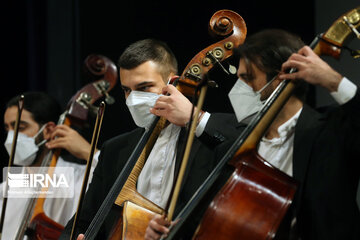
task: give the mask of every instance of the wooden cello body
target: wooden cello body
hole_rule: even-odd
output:
[[[193,239],[212,239],[215,235],[217,239],[273,239],[280,224],[294,196],[296,189],[296,183],[292,178],[270,165],[253,150],[233,158],[236,161],[235,170],[225,185],[212,201],[203,217],[203,220],[198,231]]]
[[[89,110],[90,111],[94,110],[92,104],[100,98],[105,95],[110,99],[107,92],[111,90],[115,85],[117,81],[117,69],[110,59],[100,55],[89,55],[85,61],[85,68],[92,78],[96,79],[95,81],[85,86],[75,94],[69,102],[66,110],[60,118],[58,124],[64,124],[69,126],[73,125],[82,126],[88,119]],[[59,238],[61,233],[65,229],[62,225],[53,220],[46,215],[44,209],[44,205],[46,198],[46,194],[40,194],[37,199],[32,199],[27,207],[25,216],[17,234],[16,239],[22,239],[25,233],[30,239],[45,240],[54,240]],[[48,173],[51,177],[61,152],[60,148],[53,151],[55,152],[45,151],[41,167],[50,167]],[[46,191],[46,189],[42,189],[42,193]]]
[[[233,48],[238,46],[245,40],[246,32],[247,32],[245,23],[241,16],[232,11],[223,10],[215,13],[210,20],[209,25],[209,29],[210,33],[226,38],[206,48],[199,53],[190,61],[185,70],[179,79],[179,83],[177,87],[184,95],[191,96],[196,95],[198,90],[197,86],[205,79],[205,76],[216,63],[216,61],[222,61],[229,57],[233,54]],[[143,239],[148,223],[155,214],[145,209],[140,214],[146,216],[146,219],[142,225],[142,230],[138,227],[131,228],[128,226],[134,226],[138,225],[136,218],[131,218],[128,216],[124,215],[124,239]],[[138,216],[140,212],[139,207],[130,205],[128,203],[128,207],[131,207],[135,213],[134,216]],[[164,214],[164,211],[154,213]],[[135,231],[136,233],[136,238],[133,238]]]
[[[196,232],[192,239],[274,239],[276,231],[291,202],[295,192],[296,184],[293,179],[270,165],[256,153],[256,146],[268,127],[294,90],[296,83],[285,79],[275,91],[271,100],[266,102],[264,106],[233,147],[233,156],[229,162],[235,169],[232,175],[210,203]],[[318,55],[326,54],[338,58],[344,41],[348,39],[352,32],[356,34],[356,29],[360,27],[360,7],[350,11],[338,19],[328,31],[310,45]],[[345,21],[350,20],[350,24]]]
[[[155,213],[163,214],[164,210],[139,194],[136,190],[136,185],[137,179],[148,155],[151,151],[152,147],[156,140],[158,135],[164,126],[166,119],[160,118],[145,147],[142,151],[139,158],[129,174],[125,183],[120,189],[120,193],[118,193],[114,204],[120,208],[119,213],[120,217],[115,224],[111,235],[108,239],[143,239],[148,223]],[[219,62],[224,60],[231,56],[233,48],[239,45],[244,41],[246,33],[246,28],[244,20],[237,13],[227,10],[223,10],[215,13],[210,21],[210,29],[217,35],[225,39],[217,43],[210,46],[202,51],[195,57],[190,62],[179,79],[177,87],[184,95],[190,96],[196,93],[196,86],[200,84],[203,78],[210,69]],[[102,224],[93,220],[85,234],[85,238],[93,239],[95,232],[96,225]],[[98,212],[103,211],[102,206]]]

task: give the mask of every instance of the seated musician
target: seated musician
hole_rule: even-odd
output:
[[[360,171],[360,163],[356,157],[359,153],[360,141],[359,137],[360,117],[359,105],[360,97],[357,86],[330,67],[296,36],[285,31],[272,29],[259,32],[247,38],[244,44],[237,49],[240,59],[237,73],[239,78],[229,95],[235,114],[240,121],[247,115],[259,110],[263,101],[267,99],[283,79],[290,79],[298,81],[297,87],[292,95],[271,125],[258,146],[258,153],[265,159],[273,165],[294,178],[300,183],[292,207],[284,220],[282,230],[288,229],[277,236],[282,239],[360,239],[360,213],[356,203],[356,194]],[[339,105],[317,110],[312,108],[305,103],[306,84],[319,85],[327,89]],[[168,233],[169,222],[165,220],[158,215],[150,221],[146,234],[146,239],[159,239],[161,235]],[[298,71],[291,74],[281,74],[276,77],[280,71],[284,72],[288,69],[295,67]]]
[[[123,134],[105,142],[102,147],[98,165],[94,172],[94,177],[86,195],[78,227],[78,233],[84,233],[128,159],[146,128],[148,128],[154,118],[154,114],[165,117],[170,123],[162,130],[141,172],[137,182],[137,191],[145,197],[162,208],[166,206],[174,180],[174,172],[179,168],[181,157],[179,153],[185,143],[183,136],[185,131],[184,127],[190,118],[192,105],[189,100],[172,85],[166,85],[169,79],[177,73],[177,62],[172,52],[165,43],[150,39],[146,39],[131,44],[121,55],[119,61],[120,81],[126,97],[126,103],[136,124],[140,127],[128,133]],[[235,116],[223,114],[214,114],[202,113],[195,134],[201,138],[195,138],[189,160],[188,171],[185,175],[185,181],[175,209],[175,214],[180,210],[207,176],[215,165],[217,154],[223,151],[220,146],[232,137],[234,130],[221,134],[217,130],[217,119],[225,118],[230,122],[236,122]],[[98,239],[106,239],[110,234],[116,212],[111,210],[98,235]],[[60,239],[69,239],[73,221],[69,221]],[[203,121],[209,122],[204,130]],[[79,239],[83,239],[80,234]]]
[[[79,133],[68,126],[64,125],[55,125],[61,113],[61,107],[53,97],[41,92],[28,92],[24,94],[24,108],[21,116],[16,151],[14,161],[15,166],[21,166],[40,167],[44,158],[45,148],[52,149],[58,148],[67,150],[71,154],[78,159],[87,160],[90,152],[90,145]],[[76,211],[86,165],[73,162],[69,159],[65,160],[60,156],[57,161],[56,167],[66,167],[74,169],[74,179],[70,179],[74,185],[74,198],[47,198],[44,203],[44,214],[59,224],[64,225]],[[24,212],[26,208],[27,198],[8,198],[4,225],[2,235],[2,239],[14,239],[17,233],[20,224],[23,219]],[[5,142],[5,147],[9,154],[11,150],[18,107],[19,95],[8,101],[4,117],[5,130],[9,133]],[[95,157],[93,163],[92,169],[94,169],[97,163],[97,157]],[[39,138],[47,141],[35,142],[35,138]],[[3,182],[0,191],[3,193]],[[1,194],[1,203],[3,195]]]

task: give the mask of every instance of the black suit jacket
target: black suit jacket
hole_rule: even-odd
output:
[[[225,152],[228,141],[232,141],[237,135],[237,131],[232,130],[236,124],[236,120],[234,116],[229,114],[212,114],[205,129],[200,139],[195,138],[190,155],[187,169],[174,214],[176,215],[183,207],[215,166],[217,162]],[[83,205],[82,213],[80,216],[77,232],[84,233],[103,201],[142,135],[144,130],[139,128],[127,133],[121,135],[109,140],[103,144],[98,164],[94,172],[92,181],[87,192]],[[110,232],[118,213],[115,211],[111,211],[105,221],[96,239],[106,239]],[[176,169],[180,167],[181,151],[186,141],[182,136],[184,135],[184,130],[182,130],[178,142],[176,164]],[[68,222],[60,239],[68,239],[70,235],[72,226],[73,218]],[[228,125],[227,130],[220,132],[221,128],[219,122],[223,123],[227,121]]]
[[[341,106],[333,106],[315,110],[308,106],[304,105],[295,129],[293,156],[293,176],[299,183],[292,205],[277,235],[277,239],[327,240],[360,239],[360,212],[356,202],[356,195],[360,174],[360,95],[358,91],[353,99]],[[245,127],[240,123],[233,130],[239,135]],[[223,132],[228,127],[226,123],[218,124],[218,132]],[[296,225],[289,234],[290,222],[296,217]],[[231,145],[231,142],[226,142]]]
[[[298,120],[295,130],[293,161],[293,177],[299,181],[300,185],[295,197],[294,208],[297,221],[297,234],[303,239],[360,239],[360,213],[356,203],[356,195],[360,172],[360,97],[358,91],[353,99],[341,106],[328,108],[317,111],[305,105]]]
[[[293,176],[299,183],[292,205],[284,222],[278,233],[278,239],[300,239],[304,240],[343,239],[360,239],[360,212],[356,202],[357,187],[360,175],[360,95],[358,91],[353,99],[341,106],[333,106],[315,110],[308,106],[304,105],[295,129],[293,156]],[[296,226],[289,232],[285,233],[281,231],[290,229],[284,225],[289,225],[294,216],[296,219]],[[240,122],[234,130],[239,134],[243,131],[244,127]],[[226,124],[219,124],[219,132],[224,132]]]

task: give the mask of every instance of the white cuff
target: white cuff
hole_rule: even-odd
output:
[[[343,77],[343,78],[339,84],[338,88],[336,92],[332,92],[330,93],[332,96],[336,101],[338,103],[341,105],[344,104],[350,100],[355,96],[357,90],[357,86],[348,79],[345,77]]]
[[[196,137],[202,136],[201,135],[203,132],[210,117],[210,113],[206,112],[205,112],[201,120],[197,126],[196,129],[195,133]]]
[[[99,150],[97,151],[96,152],[93,157],[92,166],[90,167],[95,168],[97,165],[99,156],[101,151]]]

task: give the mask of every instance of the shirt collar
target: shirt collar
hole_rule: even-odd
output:
[[[277,128],[279,129],[277,130],[280,137],[278,138],[269,139],[265,138],[265,135],[262,139],[263,142],[265,142],[273,144],[281,144],[286,141],[287,137],[288,139],[294,131],[296,124],[302,110],[302,108],[288,120]]]

